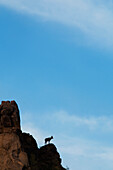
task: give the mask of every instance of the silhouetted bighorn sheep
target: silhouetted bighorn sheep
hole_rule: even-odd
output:
[[[53,137],[52,135],[51,137],[45,138],[45,144],[47,144],[47,142],[50,143],[50,140],[54,138]]]

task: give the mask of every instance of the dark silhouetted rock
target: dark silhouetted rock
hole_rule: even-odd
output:
[[[20,121],[19,110],[17,105],[15,101],[3,101],[1,105],[0,106],[0,170],[65,170],[62,166],[60,156],[55,146],[56,145],[50,144],[43,146],[39,149],[35,140],[32,136],[32,135],[26,133],[22,133],[20,126]]]
[[[56,148],[54,144],[47,144],[49,145],[42,146],[38,152],[38,160],[39,170],[65,170],[61,165],[61,159],[59,153],[58,153]]]

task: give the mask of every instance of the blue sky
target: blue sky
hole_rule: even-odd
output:
[[[113,170],[113,48],[113,5],[112,0],[105,1],[83,0],[78,1],[76,0],[42,0],[35,1],[37,0],[16,0],[18,1],[10,0],[0,0],[0,70],[1,74],[0,89],[0,100],[16,100],[19,106],[22,120],[21,122],[23,130],[32,134],[37,141],[39,146],[42,146],[45,137],[53,135],[54,139],[53,141],[57,146],[63,160],[63,166],[69,166],[71,170]]]

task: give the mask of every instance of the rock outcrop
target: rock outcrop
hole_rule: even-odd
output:
[[[56,149],[55,145],[51,144],[46,145],[41,147],[42,148],[38,148],[37,144],[34,138],[30,134],[24,133],[21,131],[20,122],[19,110],[17,105],[15,101],[5,101],[7,102],[2,102],[0,106],[0,170],[64,170],[66,169],[62,167],[61,162],[60,156]]]
[[[42,170],[65,170],[61,165],[61,159],[59,153],[58,153],[56,148],[55,145],[51,144],[47,144],[49,145],[42,146],[39,150],[38,155],[38,159],[39,169]],[[43,167],[42,169],[40,168]]]
[[[0,106],[0,133],[4,133],[9,132],[7,133],[11,132],[15,132],[18,128],[20,131],[20,123],[19,110],[17,105],[15,101],[10,101],[12,102],[8,101],[2,101],[2,104]]]

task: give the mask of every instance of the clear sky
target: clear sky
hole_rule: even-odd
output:
[[[113,5],[112,0],[105,1],[103,0],[48,0],[0,0],[0,86],[0,101],[5,100],[14,100],[18,103],[22,120],[21,123],[23,131],[30,132],[36,139],[40,148],[44,143],[44,138],[53,135],[54,137],[53,142],[57,146],[63,160],[63,166],[67,166],[72,170],[113,170]]]

